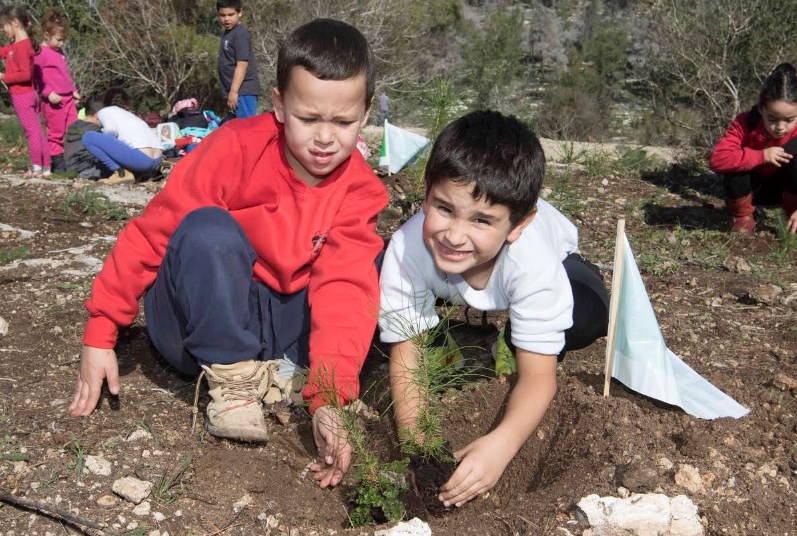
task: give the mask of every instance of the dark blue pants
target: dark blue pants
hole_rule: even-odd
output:
[[[243,230],[227,211],[216,207],[205,207],[193,211],[185,217],[171,237],[154,285],[146,292],[144,302],[148,333],[152,342],[168,363],[181,373],[194,375],[200,372],[200,365],[229,364],[250,359],[268,360],[285,356],[301,367],[308,366],[309,332],[310,320],[306,289],[290,295],[281,294],[252,278],[256,254]]]

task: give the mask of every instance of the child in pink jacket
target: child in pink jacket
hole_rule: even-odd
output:
[[[62,48],[68,32],[68,22],[60,9],[52,8],[46,11],[42,18],[43,41],[39,52],[34,59],[34,78],[37,89],[42,97],[42,110],[47,126],[47,137],[49,152],[51,156],[53,171],[65,171],[64,150],[64,139],[68,126],[77,119],[76,104],[80,97],[69,70]]]

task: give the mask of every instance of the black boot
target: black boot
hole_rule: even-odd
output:
[[[59,172],[63,173],[66,172],[66,166],[64,157],[63,153],[58,155],[51,156],[51,168],[52,172]]]

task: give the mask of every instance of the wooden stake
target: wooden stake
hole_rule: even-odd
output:
[[[624,245],[624,235],[625,219],[619,219],[617,226],[617,233],[616,237],[614,263],[612,281],[612,290],[610,304],[609,321],[607,333],[606,362],[603,396],[608,398],[614,361],[615,337],[619,298],[620,294],[623,271]]]

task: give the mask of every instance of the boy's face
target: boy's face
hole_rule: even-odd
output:
[[[523,230],[533,219],[535,212],[513,227],[510,220],[510,209],[504,205],[488,203],[484,198],[477,200],[472,195],[474,184],[454,181],[447,179],[436,183],[427,194],[423,207],[425,218],[423,226],[423,241],[432,255],[437,268],[446,273],[459,274],[474,288],[483,289],[488,281],[497,256],[505,243],[511,243],[519,238]]]
[[[243,9],[239,11],[231,7],[224,7],[222,8],[218,8],[217,13],[222,28],[227,32],[239,24]]]
[[[321,80],[302,67],[293,67],[286,89],[282,94],[275,88],[272,93],[275,114],[278,121],[284,125],[286,144],[285,152],[287,159],[297,176],[311,186],[315,186],[347,159],[355,149],[360,129],[365,125],[370,108],[365,105],[366,82],[363,74],[347,80]]]

